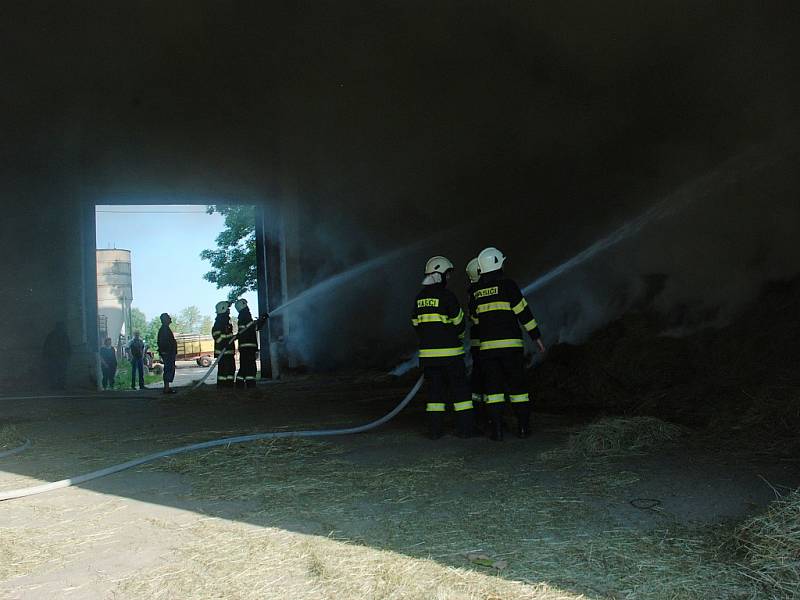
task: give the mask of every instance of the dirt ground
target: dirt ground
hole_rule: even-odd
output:
[[[756,598],[758,594],[722,541],[729,527],[800,483],[800,461],[752,452],[699,429],[656,451],[586,459],[564,451],[570,434],[580,430],[593,417],[536,413],[533,438],[493,443],[484,438],[427,440],[423,435],[423,400],[419,398],[395,420],[373,432],[347,436],[252,443],[179,456],[65,490],[0,503],[0,598],[477,598]],[[261,386],[256,391],[219,394],[213,389],[165,398],[157,392],[106,394],[72,399],[0,400],[2,419],[33,442],[29,450],[0,460],[0,491],[76,475],[152,452],[193,442],[253,432],[350,426],[377,418],[394,406],[410,387],[409,381],[361,374],[300,377]]]

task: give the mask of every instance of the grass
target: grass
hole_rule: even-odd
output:
[[[118,367],[115,376],[114,387],[117,389],[128,389],[131,384],[131,379],[132,365],[127,359],[121,358],[118,362]],[[162,381],[162,376],[154,374],[151,372],[146,372],[144,376],[145,385],[150,385],[150,384]]]

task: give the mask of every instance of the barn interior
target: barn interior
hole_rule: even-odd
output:
[[[558,3],[410,2],[176,3],[33,3],[5,7],[0,238],[3,360],[0,364],[0,598],[567,598],[800,598],[800,374],[800,262],[798,18],[788,5],[747,2]],[[271,316],[259,333],[260,381],[252,391],[188,385],[167,398],[155,390],[99,392],[96,206],[139,205],[253,205],[255,210],[257,313]],[[413,395],[421,374],[410,315],[428,257],[442,254],[456,265],[449,286],[465,304],[467,262],[487,246],[500,247],[539,324],[547,352],[525,347],[534,421],[530,439],[455,438],[428,439],[424,436],[426,386]],[[186,445],[264,433],[281,435],[182,452],[83,482],[77,476]],[[360,433],[296,436],[370,424],[410,397],[409,403],[390,421]],[[67,351],[49,353],[45,342],[60,323]],[[10,493],[65,480],[63,487],[33,494]],[[54,371],[66,377],[54,390]]]

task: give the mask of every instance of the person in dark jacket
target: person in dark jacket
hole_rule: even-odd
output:
[[[247,303],[246,299],[240,299],[233,303],[238,313],[238,328],[239,368],[236,380],[237,387],[243,387],[252,388],[256,387],[256,357],[258,352],[257,325],[254,321]]]
[[[412,324],[416,330],[419,340],[419,358],[428,387],[429,400],[426,406],[429,436],[435,440],[443,435],[444,416],[449,396],[452,396],[452,404],[456,419],[457,436],[462,437],[472,436],[474,426],[473,408],[463,360],[463,339],[465,327],[464,314],[455,295],[445,286],[453,268],[453,263],[443,256],[436,256],[427,261],[422,289],[416,297],[412,314]]]
[[[144,359],[147,347],[141,337],[141,333],[137,330],[133,332],[133,338],[128,345],[128,351],[130,355],[131,367],[131,389],[136,389],[137,372],[138,376],[139,389],[145,389],[144,378]]]
[[[112,345],[112,341],[110,337],[104,339],[104,345],[100,348],[99,353],[101,362],[102,380],[102,385],[103,389],[114,389],[115,377],[117,369],[117,358],[115,349]]]
[[[480,278],[470,300],[469,314],[473,324],[480,326],[480,361],[484,377],[486,406],[489,419],[491,440],[503,440],[502,409],[507,394],[517,419],[517,436],[523,438],[530,436],[530,400],[524,373],[524,345],[521,336],[521,329],[525,330],[543,354],[545,349],[537,323],[517,284],[503,273],[504,255],[493,246],[483,250],[478,257]]]
[[[216,303],[216,318],[212,328],[212,335],[215,345],[215,357],[219,357],[217,376],[217,386],[222,387],[230,387],[234,385],[236,371],[235,358],[235,336],[230,318],[230,304],[226,300]]]
[[[62,320],[55,323],[54,328],[46,337],[43,347],[42,355],[48,372],[50,377],[50,387],[56,390],[64,390],[66,386],[67,373],[69,365],[71,353],[71,343],[67,332],[65,323]]]
[[[161,313],[160,318],[162,325],[158,332],[157,341],[158,349],[164,368],[163,372],[164,394],[173,394],[177,392],[169,386],[174,381],[175,372],[175,363],[177,355],[177,343],[173,333],[169,326],[172,321],[169,313]]]

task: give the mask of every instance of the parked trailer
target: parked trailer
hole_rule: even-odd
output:
[[[210,335],[192,334],[176,334],[175,337],[177,344],[177,355],[176,360],[195,360],[200,367],[207,367],[211,365],[214,359],[214,343],[213,339]]]

